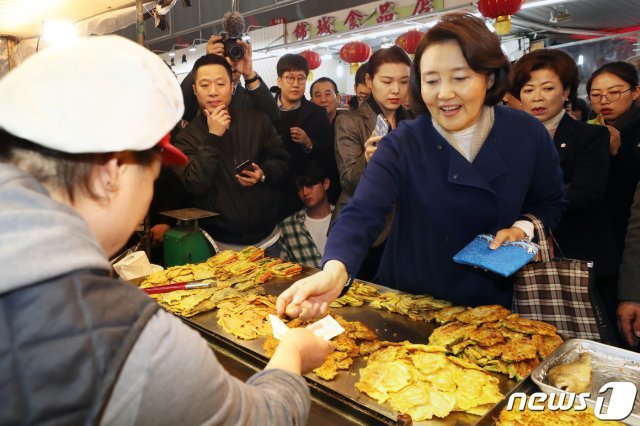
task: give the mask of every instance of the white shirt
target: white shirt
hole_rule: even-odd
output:
[[[323,256],[327,240],[327,235],[331,218],[331,214],[330,214],[323,218],[319,219],[310,218],[309,216],[305,214],[305,220],[304,224],[311,236],[313,241],[319,252]]]

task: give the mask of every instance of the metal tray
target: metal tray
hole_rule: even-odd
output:
[[[407,340],[413,343],[428,343],[428,338],[437,325],[433,322],[419,322],[411,320],[406,316],[375,309],[366,305],[359,307],[331,308],[333,314],[341,315],[349,321],[359,320],[375,331],[379,339],[396,342]],[[359,370],[367,365],[364,357],[357,357],[349,370],[340,370],[335,380],[325,381],[313,373],[305,375],[311,387],[332,398],[370,415],[378,423],[395,424],[398,413],[391,410],[390,406],[378,404],[375,400],[356,390],[355,384],[359,379]],[[248,341],[240,339],[224,331],[217,323],[216,310],[183,319],[204,334],[215,339],[219,343],[238,353],[240,357],[253,359],[263,363],[267,362],[262,345],[264,341],[263,337]],[[445,419],[435,418],[429,421],[413,422],[415,426],[434,425],[475,425],[482,417],[464,413],[454,412]],[[316,269],[304,267],[302,274],[290,279],[273,279],[263,286],[268,294],[277,295],[297,280],[314,273]],[[500,391],[505,395],[518,384],[503,374],[492,374],[500,380]],[[399,292],[382,286],[371,284],[382,292]]]
[[[589,352],[591,356],[592,372],[591,386],[589,391],[591,395],[598,395],[601,388],[604,384],[611,382],[630,382],[638,386],[640,382],[640,354],[593,341],[581,339],[571,339],[566,341],[559,347],[546,359],[537,366],[532,373],[531,377],[541,390],[548,394],[555,393],[567,393],[562,390],[549,384],[547,374],[550,369],[557,365],[569,363],[577,360],[580,353]],[[640,392],[637,392],[634,407],[630,416],[621,421],[633,425],[640,425]],[[594,407],[596,399],[586,398],[587,405]]]

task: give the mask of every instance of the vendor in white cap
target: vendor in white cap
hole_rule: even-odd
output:
[[[131,42],[115,36],[85,38],[73,46],[37,53],[0,80],[0,282],[0,424],[151,424],[156,425],[231,424],[306,424],[310,402],[309,392],[300,372],[319,366],[333,347],[308,330],[294,329],[285,336],[267,368],[244,383],[230,376],[219,364],[206,342],[177,318],[159,309],[155,302],[134,286],[112,278],[108,257],[122,246],[146,213],[161,164],[184,164],[188,159],[165,137],[184,112],[181,91],[172,73],[159,57]]]

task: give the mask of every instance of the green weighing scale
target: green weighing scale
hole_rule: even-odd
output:
[[[186,208],[162,212],[161,214],[178,220],[176,226],[173,226],[165,232],[163,241],[164,249],[164,266],[168,267],[185,264],[202,262],[214,255],[218,251],[214,241],[204,230],[199,227],[198,220],[216,216],[220,214],[195,208]]]

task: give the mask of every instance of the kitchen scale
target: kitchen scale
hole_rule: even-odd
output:
[[[216,216],[220,214],[195,208],[186,208],[163,212],[159,213],[165,216],[173,218],[177,220],[177,224],[171,227],[165,232],[163,241],[164,251],[164,261],[165,267],[203,262],[215,254],[219,250],[211,236],[199,226],[198,220]]]

